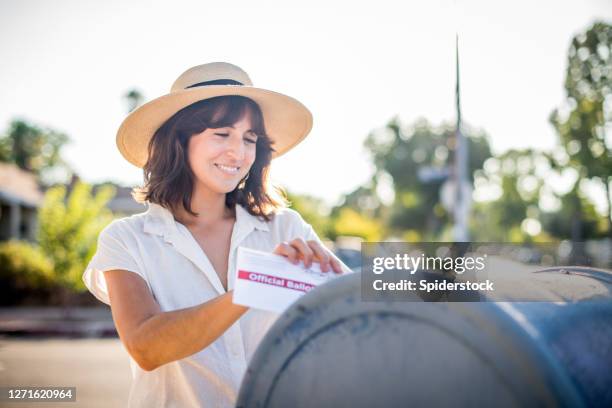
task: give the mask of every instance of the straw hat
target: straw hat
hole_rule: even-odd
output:
[[[138,167],[144,167],[148,157],[148,143],[158,128],[178,111],[196,102],[217,96],[238,95],[250,98],[260,106],[268,135],[274,142],[273,146],[276,151],[272,157],[278,157],[292,148],[305,138],[312,127],[312,114],[304,105],[292,97],[268,90],[254,87],[247,73],[237,66],[223,62],[215,62],[192,67],[179,76],[172,86],[170,92],[141,106],[129,114],[122,123],[117,133],[116,142],[119,150],[126,160]]]

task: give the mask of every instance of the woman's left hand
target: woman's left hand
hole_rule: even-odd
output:
[[[273,251],[273,253],[287,257],[292,263],[297,264],[301,259],[307,268],[311,266],[313,261],[320,263],[320,267],[323,272],[328,272],[330,268],[336,273],[341,274],[343,271],[340,263],[331,252],[317,241],[313,240],[304,241],[302,238],[295,238],[295,239],[278,244]]]

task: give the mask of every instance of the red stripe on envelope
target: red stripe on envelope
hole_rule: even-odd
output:
[[[279,277],[260,273],[240,270],[238,272],[238,279],[242,279],[250,281],[269,285],[276,286],[299,291],[306,292],[310,291],[315,286],[308,283]]]

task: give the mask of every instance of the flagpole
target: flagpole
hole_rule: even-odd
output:
[[[469,186],[468,167],[468,148],[467,141],[461,130],[462,119],[461,115],[460,94],[459,46],[458,45],[458,34],[456,34],[456,106],[457,118],[455,134],[455,171],[453,172],[455,176],[455,183],[456,203],[454,209],[454,240],[457,242],[464,242],[469,241],[468,218],[471,205],[471,194],[468,194],[469,189],[464,186]]]

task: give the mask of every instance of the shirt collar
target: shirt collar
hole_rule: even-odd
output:
[[[177,251],[195,264],[205,275],[219,294],[224,293],[224,289],[218,276],[214,270],[209,260],[186,228],[177,222],[170,211],[162,206],[154,203],[148,203],[148,208],[145,217],[143,229],[145,233],[157,234],[163,237],[164,241],[174,246]],[[232,231],[230,253],[231,255],[245,238],[255,229],[269,231],[267,223],[250,214],[242,206],[236,205],[236,222]],[[228,290],[233,289],[233,281],[228,271]]]
[[[145,213],[145,217],[143,229],[145,233],[167,236],[177,231],[177,222],[174,218],[173,214],[166,208],[156,203],[147,202],[148,209]],[[240,231],[249,232],[255,229],[263,231],[269,231],[269,227],[268,223],[258,217],[251,214],[241,205],[236,205],[236,224],[235,228]]]
[[[263,231],[269,231],[269,224],[257,216],[250,214],[242,205],[236,204],[236,222],[240,225],[247,225],[250,227]]]

